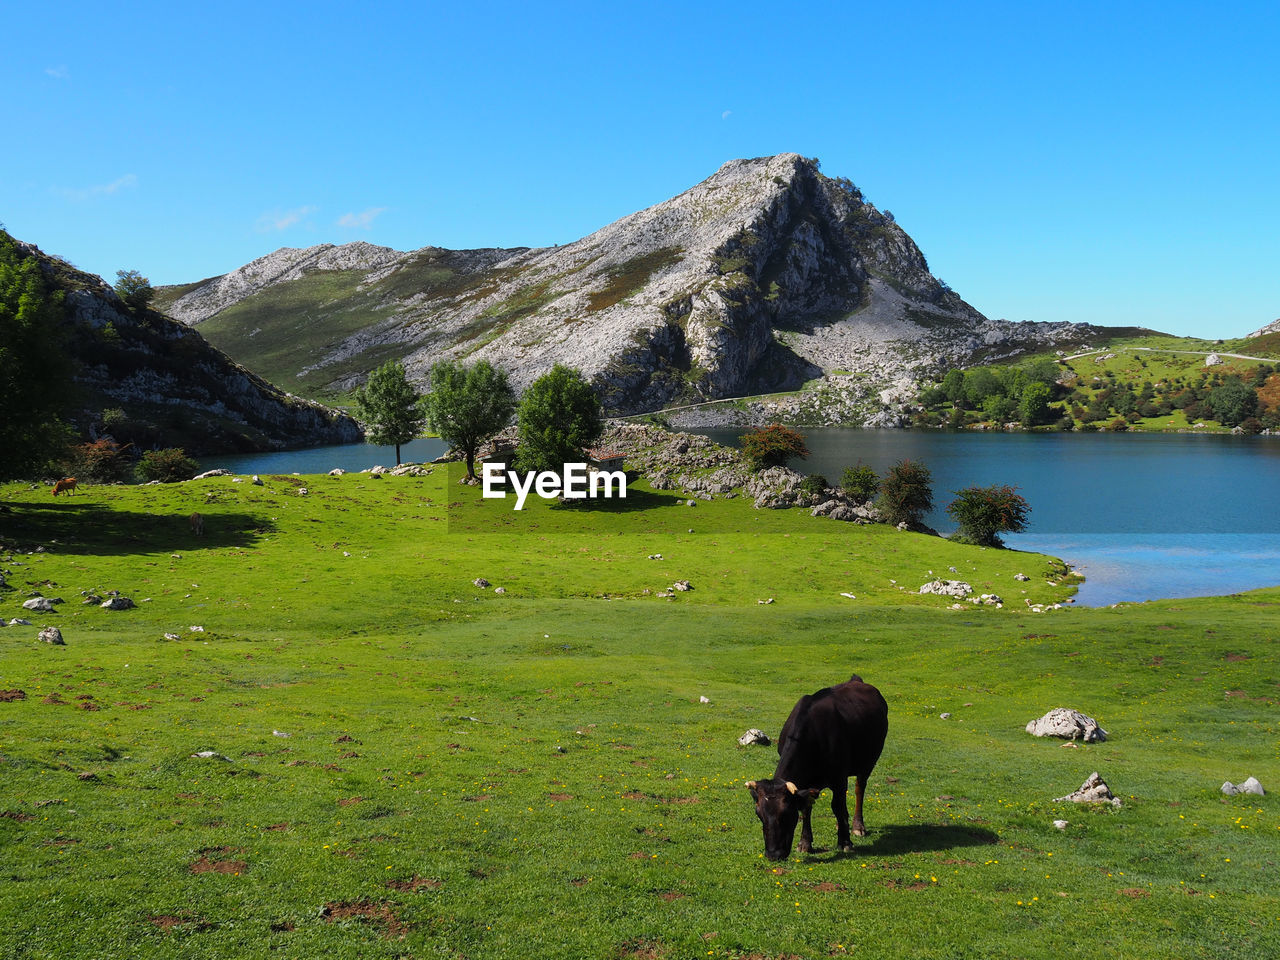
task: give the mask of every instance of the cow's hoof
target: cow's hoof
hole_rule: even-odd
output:
[[[856,850],[850,841],[844,841],[839,844],[838,849],[840,853],[852,853]]]
[[[865,826],[858,824],[852,827],[851,832],[854,836],[863,837],[867,836]]]
[[[811,844],[801,841],[798,845],[797,849],[799,853],[806,854],[813,852]]]

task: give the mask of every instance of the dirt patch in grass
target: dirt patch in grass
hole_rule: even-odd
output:
[[[847,889],[841,884],[829,881],[821,881],[808,888],[816,892],[838,892]]]
[[[21,822],[26,822],[35,819],[33,815],[18,811],[6,810],[0,812],[0,818],[5,818]]]
[[[439,879],[423,877],[416,875],[408,880],[392,880],[387,882],[387,888],[398,892],[406,892],[415,893],[422,889],[438,889],[444,885]]]
[[[57,692],[48,695],[41,700],[41,704],[56,705],[65,705],[68,701],[63,700]]]
[[[347,920],[356,920],[382,927],[383,936],[389,939],[401,939],[409,929],[407,925],[397,917],[390,905],[384,902],[374,902],[364,900],[353,902],[331,902],[326,904],[320,915],[329,923]]]
[[[0,702],[13,702],[27,699],[25,691],[18,689],[10,689],[8,690],[0,690]]]
[[[573,795],[565,793],[553,793],[548,795],[548,799],[553,801],[560,802],[568,801],[574,799]]]
[[[273,923],[269,926],[272,932],[291,932],[296,929],[295,924],[290,921],[278,921]]]
[[[620,944],[615,950],[614,956],[622,960],[661,960],[669,955],[668,947],[660,941],[648,940],[632,940]]]
[[[149,922],[161,930],[167,933],[177,927],[189,927],[198,931],[210,929],[212,925],[208,921],[195,917],[172,915],[156,915],[148,918]]]
[[[1133,899],[1140,899],[1150,897],[1150,891],[1141,888],[1131,887],[1129,888],[1123,888],[1118,891],[1120,894]]]
[[[1238,662],[1250,660],[1251,656],[1246,653],[1229,653],[1225,655],[1225,660],[1228,662]]]
[[[341,807],[345,807],[360,803],[364,798],[360,796],[356,796],[337,800],[337,805]]]
[[[267,826],[263,829],[267,831],[287,831],[291,828],[289,822],[283,822],[276,824]]]
[[[923,881],[919,881],[911,883],[907,883],[893,879],[885,880],[883,885],[887,888],[893,890],[916,891],[925,889],[931,885]]]
[[[233,848],[224,847],[202,849],[197,860],[191,864],[190,869],[191,874],[214,873],[239,875],[247,872],[247,861],[232,859],[221,859],[224,855],[236,852]]]
[[[665,902],[672,902],[679,899],[685,898],[686,895],[682,893],[674,891],[665,891],[657,894],[659,899]]]

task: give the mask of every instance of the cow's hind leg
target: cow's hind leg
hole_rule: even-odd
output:
[[[848,783],[847,779],[835,784],[832,789],[831,809],[836,819],[838,828],[837,845],[838,850],[842,852],[850,852],[854,849],[851,841],[847,802],[847,793]]]
[[[866,835],[866,830],[863,818],[863,800],[867,777],[860,775],[856,778],[855,797],[855,809],[852,827],[852,834],[862,837]]]

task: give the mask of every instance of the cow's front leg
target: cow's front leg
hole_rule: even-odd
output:
[[[837,849],[842,852],[852,852],[854,848],[851,842],[847,802],[847,790],[848,784],[847,779],[835,784],[832,789],[831,809],[836,819],[838,828]]]
[[[811,824],[811,820],[812,802],[807,802],[802,808],[802,826],[801,837],[798,848],[799,853],[811,853],[813,846],[813,840]]]
[[[863,801],[866,782],[866,776],[858,776],[856,780],[855,793],[855,809],[852,827],[852,834],[861,837],[866,836],[866,830],[863,818]]]

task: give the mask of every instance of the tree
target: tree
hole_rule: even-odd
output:
[[[901,460],[892,466],[882,482],[877,507],[888,522],[895,525],[905,523],[911,526],[918,525],[933,505],[930,470],[921,461]]]
[[[1227,377],[1220,386],[1213,389],[1208,395],[1207,402],[1214,418],[1224,425],[1234,427],[1255,414],[1257,406],[1257,396],[1254,390],[1235,377]]]
[[[1006,485],[994,485],[989,487],[969,487],[956,492],[956,498],[947,508],[947,513],[958,522],[959,528],[953,538],[982,546],[1004,546],[998,534],[1002,532],[1020,532],[1025,530],[1030,507],[1025,499],[1013,487]]]
[[[365,425],[366,442],[381,445],[395,445],[396,463],[400,465],[400,447],[417,437],[425,422],[420,395],[409,382],[403,365],[395,361],[389,361],[371,373],[365,385],[357,390],[354,397],[355,416]]]
[[[878,493],[880,486],[880,478],[872,467],[860,461],[855,466],[847,468],[843,473],[841,485],[846,492],[864,502],[871,500]]]
[[[27,478],[41,474],[49,462],[63,453],[72,435],[61,419],[73,397],[69,353],[65,348],[66,322],[62,291],[51,288],[36,257],[24,252],[8,234],[0,230],[0,480]]]
[[[155,294],[155,290],[151,285],[149,280],[136,270],[117,270],[117,281],[114,287],[116,293],[133,311],[142,311],[148,308]]]
[[[423,408],[427,421],[440,437],[465,455],[468,480],[475,480],[475,456],[481,444],[508,424],[516,406],[516,399],[505,372],[494,367],[484,360],[468,368],[449,362],[435,363],[430,372],[430,393],[423,398]]]
[[[1024,386],[1018,406],[1021,422],[1024,427],[1031,427],[1046,421],[1049,415],[1049,401],[1051,394],[1050,387],[1041,381],[1036,380],[1028,383]]]
[[[740,439],[742,444],[742,452],[754,469],[759,470],[775,466],[784,466],[793,458],[805,459],[810,455],[805,443],[805,437],[796,431],[780,424],[772,424],[743,435]]]
[[[551,371],[534,381],[522,395],[517,412],[518,434],[517,468],[528,471],[559,470],[565,463],[581,461],[584,449],[596,441],[603,430],[600,402],[594,390],[579,371],[557,363]]]

